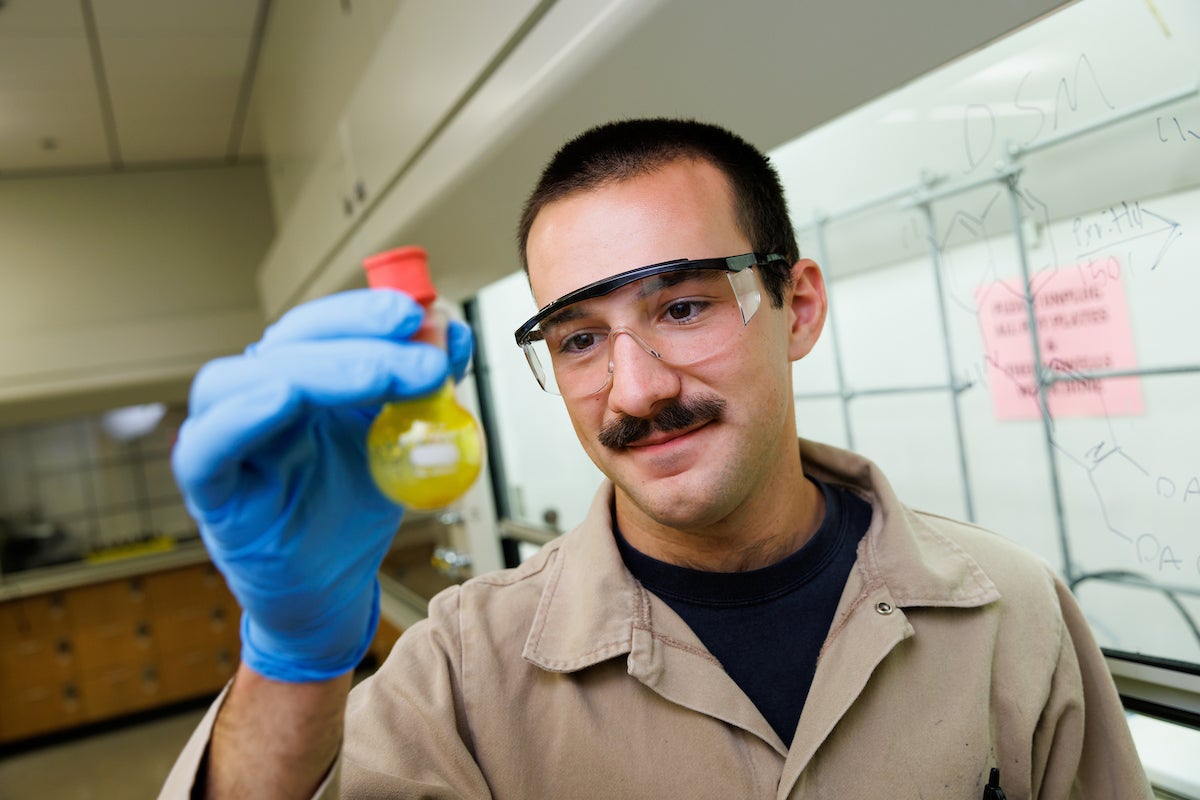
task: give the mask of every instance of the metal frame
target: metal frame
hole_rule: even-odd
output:
[[[1050,387],[1059,382],[1200,373],[1200,364],[1084,372],[1062,372],[1042,363],[1038,326],[1031,292],[1030,271],[1021,214],[1019,183],[1023,172],[1022,157],[1052,148],[1155,110],[1199,95],[1199,85],[1161,97],[1035,143],[1007,146],[1005,158],[992,175],[951,183],[925,173],[915,185],[883,193],[832,214],[815,213],[811,222],[796,227],[815,231],[817,254],[823,266],[829,265],[824,232],[829,223],[892,204],[899,209],[917,209],[923,214],[930,251],[930,263],[934,273],[948,379],[945,385],[903,386],[858,390],[847,387],[835,322],[837,314],[831,310],[829,335],[832,341],[837,388],[834,392],[796,393],[795,400],[840,398],[848,446],[855,446],[849,406],[851,400],[861,396],[944,391],[951,392],[954,428],[963,483],[964,503],[969,520],[975,521],[958,395],[973,384],[955,382],[945,299],[941,276],[941,257],[932,207],[932,203],[990,185],[1000,185],[1006,192],[1022,280],[1024,284],[1037,396],[1041,420],[1064,577],[1072,587],[1086,580],[1101,580],[1147,588],[1146,580],[1113,572],[1081,574],[1072,559],[1047,394]],[[1185,586],[1153,586],[1167,593],[1200,596],[1200,590]]]

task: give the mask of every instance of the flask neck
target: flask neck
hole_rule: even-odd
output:
[[[398,403],[414,416],[436,416],[436,410],[451,406],[458,406],[453,378],[447,378],[446,382],[439,388],[428,395],[404,400]]]
[[[422,303],[425,314],[424,319],[412,339],[426,344],[433,345],[442,349],[446,350],[446,331],[448,320],[446,313],[434,302]]]

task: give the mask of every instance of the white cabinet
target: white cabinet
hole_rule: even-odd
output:
[[[362,205],[355,199],[353,171],[349,167],[344,124],[339,124],[317,155],[306,180],[276,236],[259,271],[259,288],[269,320],[294,303],[292,298],[309,281],[350,226]]]
[[[411,161],[471,94],[477,82],[486,77],[490,66],[538,5],[537,0],[440,0],[440,2],[406,2],[398,9],[344,115],[355,169],[368,197],[374,197]]]
[[[289,216],[341,114],[402,0],[290,0],[272,5],[255,84],[255,106],[264,146],[269,155],[269,177],[276,223],[281,225]]]
[[[399,4],[337,123],[333,125],[309,172],[291,204],[259,272],[259,286],[265,314],[271,320],[298,301],[338,251],[345,246],[359,219],[405,170],[488,76],[491,67],[524,32],[540,6],[538,0],[438,0],[416,0]]]

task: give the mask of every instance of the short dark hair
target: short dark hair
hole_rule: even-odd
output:
[[[572,194],[648,174],[685,158],[711,163],[725,175],[731,188],[737,223],[756,253],[778,253],[787,259],[761,268],[760,277],[774,307],[780,307],[791,280],[790,266],[800,258],[797,243],[778,173],[765,155],[736,134],[718,126],[689,119],[652,118],[617,121],[592,128],[567,143],[554,155],[527,201],[518,228],[518,242],[522,264],[528,272],[527,245],[533,222],[546,205]]]

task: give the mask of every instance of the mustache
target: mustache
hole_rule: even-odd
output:
[[[701,394],[690,398],[674,400],[651,418],[636,417],[624,414],[602,426],[598,434],[598,441],[607,448],[616,450],[624,448],[656,431],[667,432],[683,429],[697,424],[720,419],[726,407],[726,401],[713,394]]]

